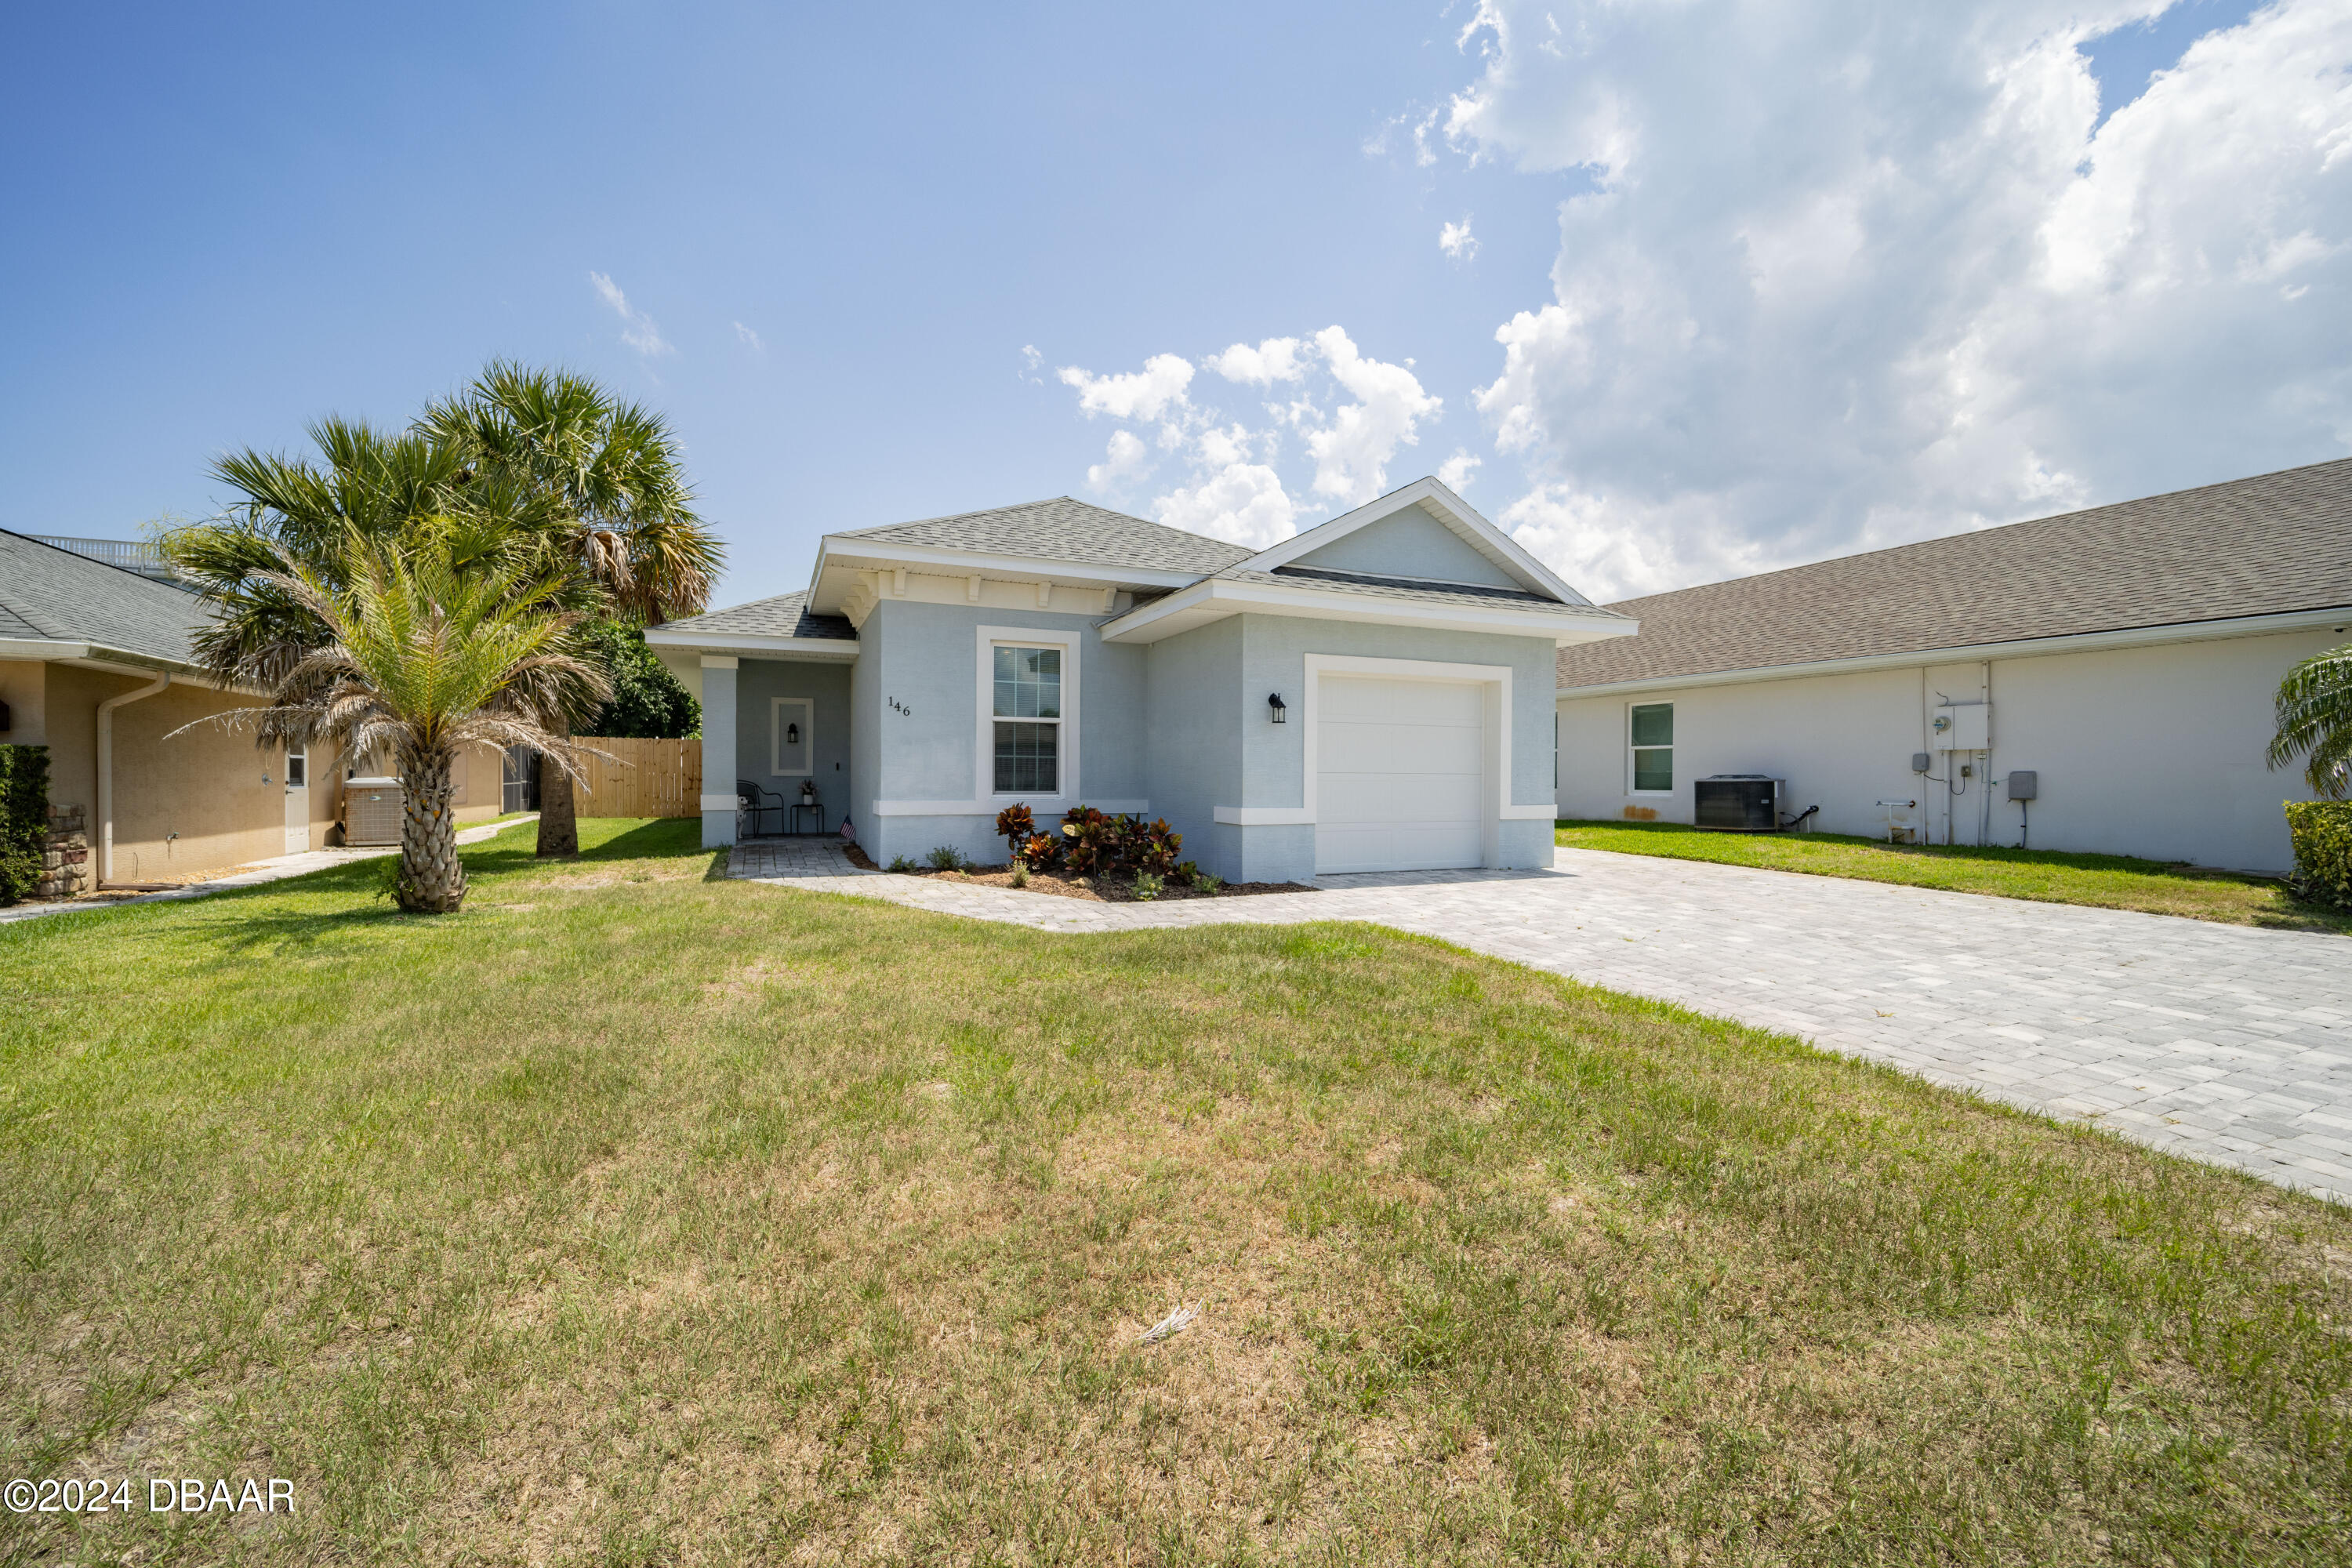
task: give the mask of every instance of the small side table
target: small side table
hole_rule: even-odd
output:
[[[790,806],[791,832],[797,835],[803,831],[799,826],[803,813],[812,814],[815,824],[813,832],[820,836],[824,832],[822,803],[794,800]]]

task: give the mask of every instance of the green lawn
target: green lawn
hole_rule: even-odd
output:
[[[1565,820],[1556,824],[1556,840],[1560,846],[1721,863],[1965,891],[2032,900],[2092,905],[2269,928],[2352,933],[2352,915],[2297,901],[2273,879],[2122,857],[2011,848],[1890,845],[1875,839],[1823,833],[1755,835],[1707,832],[1674,824]]]
[[[0,927],[0,1478],[158,1476],[291,1479],[293,1517],[0,1515],[0,1560],[79,1563],[2307,1563],[2343,1559],[2352,1484],[2352,1215],[2252,1182],[1982,1105],[1795,1044],[1367,926],[1229,928],[1071,938],[713,879],[694,824],[584,820],[578,863],[534,866],[527,825],[472,849],[468,909],[443,921],[393,913],[362,865],[264,889]],[[1181,1302],[1201,1318],[1164,1344],[1135,1338]]]

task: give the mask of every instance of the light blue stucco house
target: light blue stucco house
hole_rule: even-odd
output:
[[[646,640],[704,704],[704,842],[788,827],[837,832],[845,816],[858,842],[881,863],[949,845],[981,862],[1004,858],[992,823],[1003,806],[1025,802],[1044,826],[1077,804],[1169,819],[1202,868],[1233,881],[1304,880],[1319,872],[1550,865],[1552,854],[1555,659],[1559,647],[1632,633],[1637,623],[1591,604],[1433,479],[1425,479],[1260,552],[1066,499],[825,535],[807,590],[654,627]],[[817,797],[817,811],[742,813],[738,780],[762,803]]]

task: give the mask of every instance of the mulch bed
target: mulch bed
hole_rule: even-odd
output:
[[[1109,902],[1145,901],[1135,899],[1132,878],[1122,873],[1081,879],[1057,872],[1031,873],[1025,887],[1014,889],[1050,896]],[[1169,881],[1153,901],[1180,901],[1189,900],[1319,891],[1313,886],[1295,883],[1248,883],[1223,885],[1214,894]],[[974,867],[962,871],[925,868],[897,873],[950,882],[1013,889],[1010,867]]]

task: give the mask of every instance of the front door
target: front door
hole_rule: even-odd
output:
[[[307,780],[307,752],[305,749],[289,746],[286,762],[284,798],[284,854],[306,853],[310,848],[310,794]]]

